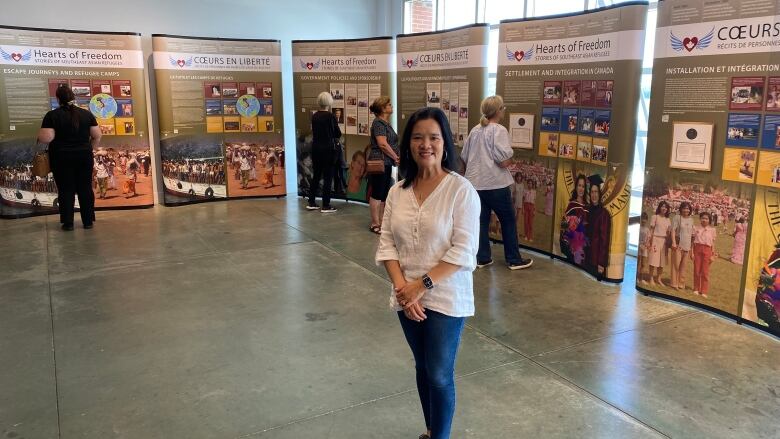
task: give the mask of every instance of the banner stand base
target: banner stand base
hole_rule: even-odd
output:
[[[0,219],[10,220],[52,215],[58,215],[59,213],[57,209],[52,211],[42,212],[34,212],[18,214],[0,214]],[[145,209],[150,209],[155,207],[154,203],[149,205],[127,206],[105,207],[96,207],[95,212],[104,211],[136,210]],[[75,212],[79,212],[79,209],[75,209]]]
[[[583,273],[590,276],[595,280],[600,282],[614,284],[621,284],[624,280],[624,278],[616,279],[604,277],[599,279],[579,266],[570,261],[566,258],[549,252],[521,244],[518,244],[519,248],[527,251],[531,251],[540,255],[549,257],[551,259],[560,261],[578,269]],[[490,243],[503,244],[501,240],[490,239]]]
[[[239,197],[227,198],[200,199],[176,203],[162,203],[163,206],[168,207],[177,207],[189,205],[206,203],[231,201],[251,199],[269,199],[274,198],[278,199],[282,198],[286,198],[286,194],[281,195],[260,195]]]

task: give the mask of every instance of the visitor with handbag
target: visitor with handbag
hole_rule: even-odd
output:
[[[388,96],[382,96],[374,100],[369,109],[376,116],[371,127],[371,150],[368,165],[370,192],[369,203],[371,218],[370,230],[374,233],[380,234],[386,199],[392,180],[392,167],[399,164],[398,136],[390,123],[390,118],[393,112],[393,106]],[[376,160],[381,157],[384,162],[384,170],[380,174],[375,167]]]
[[[335,117],[330,110],[333,104],[333,99],[329,92],[322,92],[318,96],[319,111],[315,112],[311,119],[313,136],[312,145],[313,176],[310,188],[307,210],[319,210],[323,213],[332,213],[337,211],[330,203],[334,176],[336,168],[338,149],[337,143],[342,134]],[[322,208],[317,205],[315,199],[320,179],[323,179],[322,194]]]
[[[51,167],[57,187],[60,218],[63,231],[74,230],[74,213],[75,197],[78,196],[81,220],[85,229],[93,228],[95,197],[91,186],[93,166],[93,150],[97,149],[101,138],[101,133],[96,120],[92,113],[77,106],[75,95],[69,86],[63,84],[57,88],[56,95],[60,107],[48,112],[44,117],[38,135],[38,142],[49,144],[49,151]]]

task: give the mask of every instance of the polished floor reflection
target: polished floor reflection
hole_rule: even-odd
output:
[[[341,203],[336,215],[305,211],[299,199],[250,200],[135,211],[99,212],[95,230],[61,233],[54,217],[0,221],[0,438],[416,438],[424,428],[414,385],[413,362],[395,316],[387,307],[390,285],[383,270],[373,264],[376,237],[369,232],[366,206]],[[533,269],[513,273],[499,263],[475,273],[477,315],[468,321],[457,366],[459,403],[452,438],[776,438],[780,423],[780,340],[691,308],[637,294],[631,285],[604,285],[559,262],[537,255]]]

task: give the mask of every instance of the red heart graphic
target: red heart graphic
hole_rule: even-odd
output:
[[[406,63],[407,67],[410,68],[411,68],[413,64],[413,60],[409,59],[408,59]]]
[[[311,70],[313,67],[313,63],[310,62],[306,64],[307,69]]]
[[[20,61],[22,57],[22,54],[18,53],[12,53],[11,55],[12,59],[16,62]]]
[[[177,60],[177,65],[178,63],[179,67],[184,67],[185,63],[186,62],[182,59],[178,59],[180,60]]]
[[[515,51],[514,55],[516,60],[519,61],[521,61],[524,57],[524,51]]]
[[[695,48],[698,43],[698,38],[696,37],[690,38],[686,37],[683,41],[683,46],[684,46],[686,50],[691,51]]]

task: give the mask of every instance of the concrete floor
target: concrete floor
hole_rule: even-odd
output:
[[[334,216],[305,211],[301,200],[284,200],[248,200],[136,211],[99,212],[95,230],[61,233],[55,217],[0,221],[0,438],[415,438],[424,428],[415,388],[412,358],[394,314],[387,307],[389,285],[385,273],[372,262],[376,239],[367,229],[368,209],[358,204],[341,205]],[[780,436],[780,341],[705,312],[636,294],[630,282],[620,287],[600,284],[566,265],[537,255],[533,269],[514,273],[503,267],[499,248],[496,265],[475,273],[477,315],[467,323],[457,367],[458,405],[452,438],[771,438]]]

